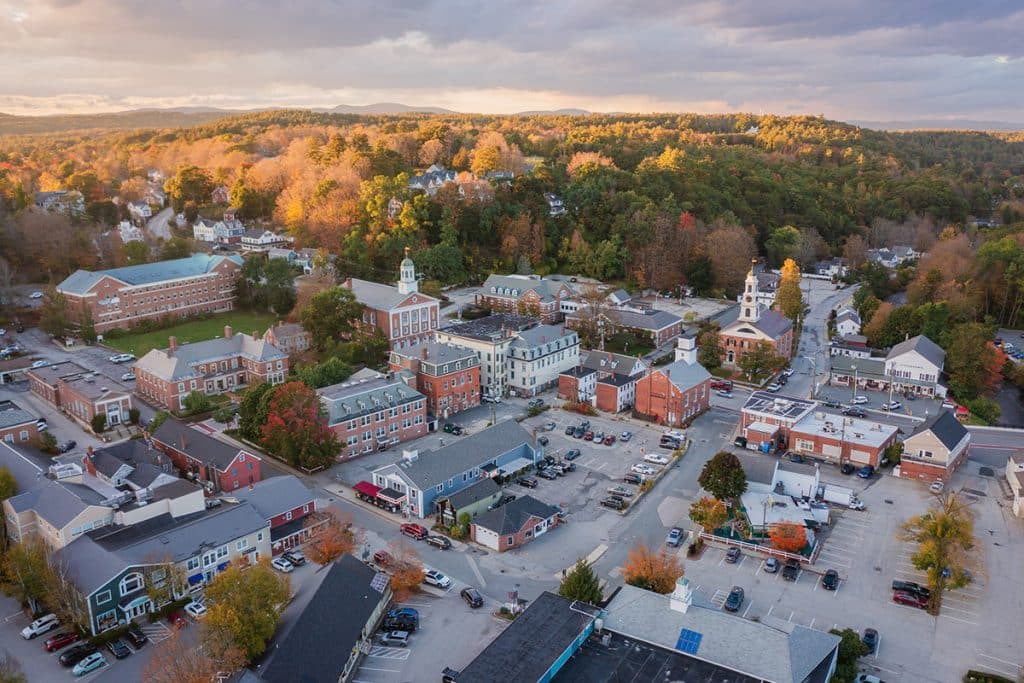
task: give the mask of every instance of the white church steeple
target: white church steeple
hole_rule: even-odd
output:
[[[413,261],[409,257],[410,248],[405,247],[405,257],[400,265],[400,279],[396,286],[401,294],[409,294],[418,292],[418,285],[415,274],[415,269]]]
[[[740,314],[738,320],[753,323],[758,322],[760,315],[758,301],[758,280],[755,272],[755,268],[757,264],[757,259],[752,259],[751,268],[745,281],[744,291],[742,296]]]

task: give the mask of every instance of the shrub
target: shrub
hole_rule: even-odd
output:
[[[219,408],[212,413],[212,418],[219,423],[228,423],[234,418],[236,411],[233,406],[225,406],[220,408]]]
[[[212,401],[207,395],[195,389],[187,395],[183,401],[183,406],[188,415],[194,415],[208,411],[212,408]]]
[[[129,421],[133,424],[138,424],[140,416],[140,411],[136,408],[129,408]]]
[[[148,425],[148,429],[150,433],[155,432],[166,420],[171,414],[167,411],[158,411],[150,421]]]
[[[90,422],[92,430],[95,434],[101,434],[107,428],[107,421],[105,413],[97,413],[92,418]]]
[[[990,425],[996,423],[999,419],[1001,415],[1001,410],[999,404],[991,398],[980,397],[972,400],[964,401],[964,404],[975,417]]]
[[[39,448],[42,452],[53,455],[58,453],[58,442],[55,436],[48,431],[44,431],[39,434]]]
[[[807,544],[806,531],[804,526],[799,524],[788,522],[782,522],[772,526],[769,531],[769,536],[773,545],[778,549],[787,552],[796,553],[803,549]]]

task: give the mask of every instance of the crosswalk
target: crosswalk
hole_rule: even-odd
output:
[[[161,622],[156,622],[149,624],[145,624],[140,627],[142,631],[152,643],[158,643],[171,637],[172,633],[170,629]]]
[[[373,645],[368,656],[384,659],[403,661],[408,659],[411,650],[404,648],[397,648],[378,645]]]

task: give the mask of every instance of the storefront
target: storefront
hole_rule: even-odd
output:
[[[381,488],[369,482],[364,481],[360,481],[353,487],[357,498],[365,502],[372,504],[389,512],[396,513],[400,512],[403,504],[406,500],[406,496],[390,488]]]

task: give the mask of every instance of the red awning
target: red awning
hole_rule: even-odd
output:
[[[354,487],[355,491],[371,497],[376,497],[381,488],[365,481],[359,481]]]

